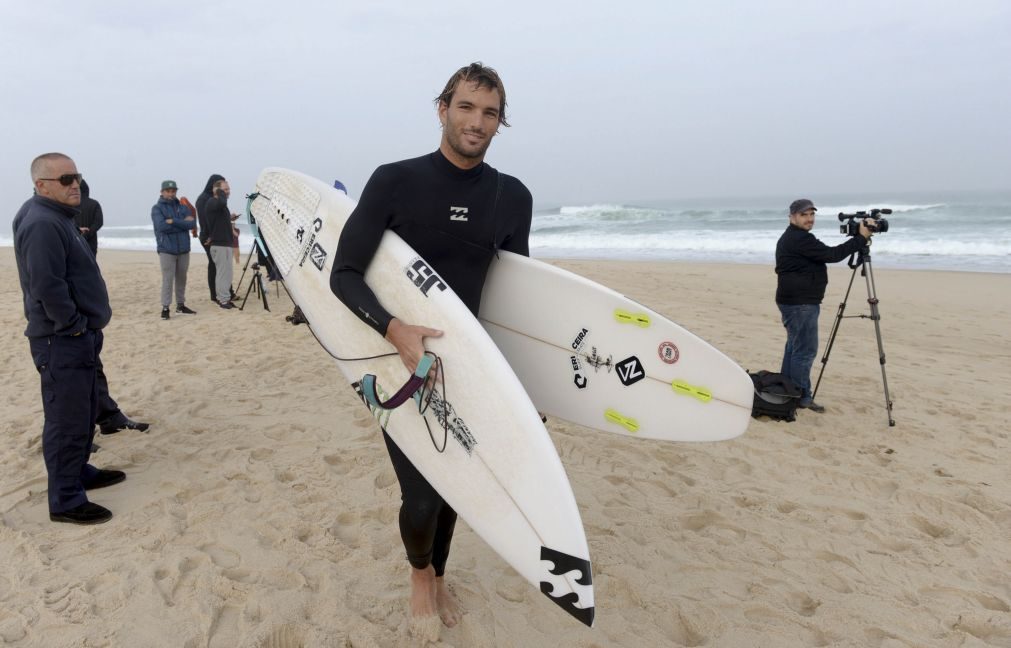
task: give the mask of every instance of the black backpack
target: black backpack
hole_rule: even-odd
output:
[[[774,373],[760,369],[760,371],[749,374],[754,384],[754,393],[752,417],[766,416],[774,420],[780,420],[791,422],[795,420],[795,414],[802,392],[789,378],[780,373]]]

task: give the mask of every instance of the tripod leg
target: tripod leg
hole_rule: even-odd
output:
[[[845,312],[846,304],[855,278],[856,270],[859,266],[855,266],[854,268],[843,300],[838,307],[836,315],[824,353],[821,359],[821,367],[817,381],[811,395],[812,401],[815,398],[827,365],[835,339]]]
[[[237,286],[241,291],[241,284],[243,280],[250,263],[252,256],[256,248],[256,244],[254,240],[253,247],[247,256],[238,284],[237,282]]]
[[[871,265],[868,259],[865,264],[867,269],[866,276],[867,289],[872,321],[874,322],[877,346],[879,355],[879,362],[881,369],[886,411],[889,426],[895,426],[896,423],[892,415],[893,404],[890,398],[885,367],[886,360],[880,327],[880,315],[878,307],[879,303],[876,293]]]
[[[241,304],[239,308],[240,311],[243,310],[251,291],[253,290],[256,282],[255,280],[259,273],[257,269],[254,273],[253,277],[250,282],[249,286],[248,286]]]

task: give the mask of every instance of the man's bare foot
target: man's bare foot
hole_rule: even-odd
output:
[[[458,600],[452,590],[447,584],[444,577],[435,577],[436,599],[438,613],[444,625],[448,627],[453,627],[462,619],[463,611]]]
[[[436,580],[435,571],[431,565],[423,569],[411,568],[411,591],[410,610],[412,618],[420,618],[436,616],[438,612],[437,601]]]
[[[408,627],[409,633],[422,644],[439,640],[440,629],[436,591],[436,579],[433,567],[429,566],[422,570],[411,568],[411,584],[410,617]]]

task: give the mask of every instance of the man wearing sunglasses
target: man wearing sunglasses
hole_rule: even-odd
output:
[[[86,492],[124,481],[125,473],[115,470],[101,470],[89,464],[98,408],[98,386],[97,373],[103,341],[102,330],[112,317],[107,289],[92,252],[73,221],[81,200],[80,175],[73,160],[62,153],[48,153],[35,158],[30,169],[36,194],[22,206],[13,220],[14,250],[23,296],[30,350],[41,380],[44,421],[42,440],[43,454],[48,476],[48,501],[51,521],[94,525],[112,518],[110,510],[89,501]]]

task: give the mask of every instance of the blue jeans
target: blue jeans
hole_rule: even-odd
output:
[[[791,379],[802,392],[802,401],[810,401],[812,397],[810,375],[811,369],[818,350],[818,320],[820,312],[820,304],[801,304],[795,305],[777,304],[781,312],[783,324],[787,331],[787,337],[781,369],[781,373]]]

